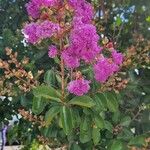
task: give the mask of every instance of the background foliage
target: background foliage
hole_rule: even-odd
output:
[[[104,100],[102,103],[98,103],[98,108],[94,108],[94,110],[101,108],[102,118],[93,120],[92,111],[90,108],[86,107],[78,114],[77,121],[82,124],[79,127],[82,132],[78,136],[78,127],[71,135],[67,137],[62,129],[59,128],[60,124],[59,120],[56,117],[52,124],[46,128],[43,127],[44,122],[42,117],[47,117],[48,123],[57,114],[58,106],[55,106],[53,111],[46,112],[53,106],[45,98],[39,99],[33,99],[34,93],[41,95],[40,94],[42,89],[42,94],[47,91],[46,86],[36,91],[26,93],[22,92],[15,96],[11,102],[6,95],[4,101],[0,100],[0,119],[1,127],[8,123],[8,120],[11,120],[12,115],[18,115],[18,109],[22,109],[19,112],[23,115],[27,110],[28,114],[32,110],[31,114],[26,115],[25,121],[22,117],[15,126],[8,131],[8,141],[10,144],[16,142],[27,145],[24,149],[36,149],[35,145],[39,146],[39,143],[51,146],[51,147],[68,146],[68,140],[70,141],[69,146],[71,150],[86,149],[102,149],[121,150],[136,147],[149,149],[148,142],[150,131],[150,83],[149,79],[150,73],[150,67],[148,62],[143,58],[142,60],[143,55],[149,55],[149,51],[143,54],[144,48],[149,50],[150,40],[150,9],[149,11],[150,2],[146,0],[116,0],[112,1],[108,0],[91,0],[97,12],[96,22],[98,33],[101,35],[103,43],[107,39],[115,44],[115,47],[128,55],[132,50],[137,52],[131,57],[130,56],[131,62],[123,71],[126,77],[130,79],[128,86],[117,95],[117,98],[113,95],[106,94],[106,96],[100,94],[96,96]],[[13,0],[0,0],[0,54],[1,58],[7,60],[5,53],[5,47],[9,47],[13,49],[13,52],[18,52],[18,59],[22,60],[24,56],[30,57],[30,62],[24,66],[26,70],[31,70],[35,75],[38,70],[43,69],[44,73],[39,77],[39,82],[48,85],[54,85],[58,88],[60,83],[59,76],[56,76],[57,63],[47,57],[47,50],[44,45],[38,46],[27,45],[23,42],[23,38],[21,31],[24,23],[28,20],[24,6],[27,1]],[[98,124],[98,128],[91,128],[89,122],[94,122]],[[70,115],[70,110],[63,108],[66,113]],[[0,75],[2,76],[4,72],[0,69]],[[67,126],[65,130],[69,132],[69,127]],[[100,133],[96,131],[100,129]],[[86,104],[90,107],[91,104]],[[103,37],[104,34],[107,38]],[[14,82],[11,79],[10,82]]]

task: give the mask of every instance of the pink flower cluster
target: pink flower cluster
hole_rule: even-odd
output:
[[[50,47],[49,45],[49,49],[48,56],[51,58],[53,58],[57,56],[58,52],[58,50],[56,46],[52,45]]]
[[[117,53],[116,49],[115,51],[114,49],[112,52],[112,59],[106,58],[104,57],[99,60],[94,66],[95,79],[100,82],[103,83],[112,75],[113,75],[113,73],[119,70],[119,65],[121,65],[123,61],[123,55],[121,53]]]
[[[83,60],[87,63],[89,63],[101,52],[102,48],[98,45],[99,37],[99,36],[96,31],[96,27],[92,24],[92,20],[94,16],[93,8],[92,8],[91,4],[90,4],[84,0],[70,0],[70,3],[73,8],[74,8],[75,12],[73,19],[72,25],[73,27],[71,31],[69,39],[70,43],[69,42],[70,46],[68,48],[63,51],[62,55],[64,59],[65,63],[68,68],[76,68],[80,66],[80,61]]]
[[[47,38],[49,38],[59,31],[60,29],[59,25],[50,21],[46,20],[46,21],[41,22],[43,23],[31,23],[26,25],[23,30],[23,33],[26,39],[29,43],[35,44],[41,40]]]
[[[70,38],[70,46],[66,49],[63,51],[62,55],[64,59],[66,66],[70,68],[75,68],[80,66],[80,60],[84,60],[87,64],[88,63],[94,59],[99,54],[102,49],[102,48],[98,46],[99,36],[97,35],[95,26],[94,26],[91,24],[85,24],[81,23],[83,24],[75,25],[75,26],[71,33]]]
[[[79,79],[72,81],[69,83],[67,88],[69,92],[74,94],[78,96],[81,96],[87,93],[88,93],[88,92],[90,88],[89,84],[90,82],[90,81],[82,79]]]
[[[89,3],[84,0],[68,0],[69,2],[69,3],[75,11],[75,17],[77,17],[81,18],[82,22],[85,23],[91,23],[92,18],[93,20],[94,13],[93,8],[90,3]]]
[[[29,16],[30,16],[35,19],[39,18],[40,17],[41,9],[45,7],[49,7],[56,6],[59,4],[60,0],[31,0],[30,2],[26,4],[27,11]]]
[[[60,51],[59,52],[60,57],[62,57],[67,68],[75,69],[80,66],[81,62],[88,64],[92,64],[93,62],[97,62],[93,66],[96,81],[103,83],[112,75],[119,70],[119,67],[122,63],[123,59],[123,55],[115,50],[111,50],[111,57],[106,57],[102,55],[102,47],[99,46],[99,35],[97,34],[96,27],[93,25],[92,20],[94,17],[94,13],[93,8],[90,3],[85,0],[69,0],[65,1],[59,0],[30,0],[26,5],[27,11],[29,15],[35,21],[26,25],[23,30],[24,35],[26,39],[29,43],[35,44],[46,38],[50,38],[54,35],[57,35],[57,39],[64,34],[61,34],[65,31],[64,28],[60,22],[61,18],[66,18],[60,15],[64,15],[59,9],[66,6],[69,8],[70,12],[71,22],[68,22],[64,25],[68,25],[72,26],[67,34],[67,46]],[[86,80],[82,78],[78,78],[70,82],[67,87],[68,91],[78,96],[82,96],[82,95],[87,93],[90,89],[90,81]],[[58,48],[54,45],[49,46],[48,57],[53,58],[58,55]],[[51,15],[51,11],[55,10],[54,14],[52,13],[55,19],[51,19],[51,17],[41,18],[43,11],[47,15]],[[100,54],[102,57],[99,58]],[[55,13],[58,12],[58,14]]]

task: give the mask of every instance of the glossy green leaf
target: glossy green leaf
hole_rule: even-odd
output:
[[[59,102],[61,102],[60,97],[61,99],[61,93],[60,93],[55,89],[51,87],[43,85],[39,86],[37,88],[33,89],[33,94],[37,97],[42,97],[52,100]]]
[[[81,130],[86,131],[89,129],[89,123],[90,121],[88,117],[83,117],[85,118],[81,121],[80,128]]]
[[[54,106],[50,108],[46,113],[45,117],[46,125],[49,126],[47,125],[51,124],[52,119],[60,112],[60,108],[62,107],[59,106]]]
[[[119,140],[114,140],[110,148],[110,150],[125,150],[124,144]]]
[[[61,110],[61,120],[63,129],[67,136],[69,133],[70,133],[74,126],[73,116],[72,113],[73,113],[71,108],[66,107],[68,106],[63,106]]]
[[[120,125],[125,126],[129,126],[129,125],[131,121],[131,117],[129,116],[125,116],[125,117],[121,119],[120,124]]]
[[[44,81],[47,85],[51,86],[55,86],[56,82],[56,74],[52,68],[51,70],[49,70],[45,73],[44,77]]]
[[[96,145],[99,143],[101,137],[100,133],[100,129],[97,128],[93,128],[92,131],[92,138],[95,146]]]
[[[44,136],[48,138],[52,138],[53,136],[53,138],[57,136],[57,131],[58,133],[57,127],[56,129],[55,125],[52,125],[48,127],[44,127],[40,129],[40,131]]]
[[[92,137],[91,133],[92,135],[91,130],[90,119],[86,117],[85,116],[81,122],[80,127],[80,141],[81,143],[85,143],[91,140],[91,135]]]
[[[130,140],[129,145],[140,146],[144,146],[146,144],[145,139],[146,137],[142,135],[134,137]]]
[[[95,103],[92,98],[91,98],[88,96],[81,96],[79,97],[75,97],[69,101],[69,104],[73,105],[77,105],[82,107],[86,107],[90,108],[94,106],[95,104]]]
[[[96,106],[95,106],[98,111],[106,110],[107,106],[107,102],[106,99],[103,94],[97,94],[94,96],[94,100],[96,104]]]
[[[128,141],[132,138],[133,138],[134,135],[130,129],[126,128],[124,128],[121,133],[118,134],[117,139],[119,139],[123,140]]]
[[[99,115],[95,115],[97,116],[94,116],[94,120],[95,124],[98,128],[103,129],[104,127],[104,122],[103,118]]]
[[[106,97],[107,105],[108,109],[113,112],[116,112],[118,109],[118,102],[116,98],[113,93],[109,92],[105,93],[104,92],[105,99]]]
[[[42,97],[35,97],[33,98],[32,109],[33,113],[37,114],[37,115],[41,113],[44,109],[47,104],[47,102],[44,98],[43,100]]]
[[[106,129],[112,133],[113,131],[113,124],[112,126],[111,122],[107,121],[104,122],[105,128]]]
[[[81,150],[80,146],[78,144],[74,143],[73,143],[70,149],[71,150]]]

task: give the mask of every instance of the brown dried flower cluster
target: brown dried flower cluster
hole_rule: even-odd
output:
[[[17,59],[18,54],[19,53],[15,52],[13,54],[12,49],[8,48],[4,49],[6,50],[7,60],[4,60],[0,59],[0,69],[4,70],[3,71],[3,76],[0,77],[0,95],[5,95],[12,96],[16,94],[15,90],[13,89],[18,88],[22,91],[24,92],[28,92],[32,89],[31,88],[35,87],[39,84],[37,78],[44,72],[39,70],[35,78],[32,72],[25,69],[25,64],[26,66],[29,62],[29,58],[25,57],[19,62]]]
[[[10,96],[15,96],[16,94],[15,90],[13,90],[14,88],[13,83],[5,81],[5,77],[3,76],[1,76],[0,79],[0,95],[3,96],[5,95]]]
[[[38,135],[37,137],[39,141],[40,142],[45,145],[50,145],[48,146],[55,147],[57,145],[58,147],[57,141],[54,140],[56,139],[50,139],[43,136]]]
[[[113,129],[113,134],[116,135],[117,135],[122,132],[123,128],[121,125],[116,125]]]
[[[144,39],[142,35],[136,35],[135,33],[134,38],[135,42],[136,40],[136,44],[131,46],[127,49],[127,51],[124,63],[123,62],[123,67],[128,67],[126,68],[133,67],[131,68],[141,67],[145,68],[147,64],[150,64],[150,53],[149,55],[150,49],[150,41],[149,41],[145,39]]]
[[[51,150],[57,150],[55,149],[62,150],[68,150],[68,145],[61,146],[63,145],[60,143],[59,144],[57,139],[50,139],[43,136],[38,135],[37,137],[39,141],[40,142],[44,145],[49,145],[51,148]]]
[[[110,91],[114,90],[116,93],[119,93],[119,91],[124,89],[126,88],[129,81],[129,80],[125,75],[125,73],[121,72],[119,72],[111,76],[108,80],[108,81],[101,85],[101,87],[99,91],[99,92]],[[126,77],[123,77],[124,76]]]
[[[27,111],[23,110],[25,109],[19,109],[19,111],[18,109],[19,113],[24,119],[29,121],[33,123],[34,125],[35,123],[40,125],[39,128],[44,127],[46,124],[44,120],[44,117],[43,116],[39,116],[33,115],[31,112]]]

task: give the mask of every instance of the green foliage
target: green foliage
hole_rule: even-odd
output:
[[[73,115],[72,109],[67,107],[68,106],[63,106],[61,109],[61,120],[63,129],[67,136],[68,135],[69,135],[72,130],[74,126]]]
[[[75,97],[69,101],[69,104],[72,105],[76,105],[90,108],[94,106],[95,104],[93,100],[88,96],[82,96],[80,97]]]
[[[144,62],[136,67],[129,67],[124,70],[123,71],[130,80],[127,88],[117,94],[113,92],[94,93],[93,91],[99,90],[99,85],[95,83],[92,86],[91,93],[85,96],[77,97],[68,94],[65,88],[65,99],[63,102],[60,90],[61,82],[60,74],[55,70],[59,70],[60,59],[51,60],[47,57],[47,49],[45,45],[47,42],[34,46],[29,45],[25,46],[22,42],[23,38],[21,31],[23,25],[27,20],[27,16],[23,5],[28,1],[22,0],[11,1],[9,0],[0,0],[0,52],[1,58],[6,59],[4,55],[4,47],[12,47],[14,51],[18,51],[20,60],[25,56],[29,57],[31,61],[28,65],[28,69],[35,72],[39,69],[44,69],[45,72],[43,76],[39,79],[40,85],[28,93],[22,93],[10,101],[7,96],[4,101],[0,100],[0,129],[12,119],[12,115],[17,115],[20,107],[30,111],[38,116],[43,116],[47,126],[40,128],[38,123],[34,123],[21,119],[14,126],[12,129],[8,130],[8,140],[10,144],[19,140],[21,144],[26,145],[26,149],[36,150],[40,145],[37,141],[37,135],[41,135],[53,142],[48,144],[51,147],[59,147],[66,144],[70,150],[92,150],[93,148],[105,150],[106,146],[110,150],[127,150],[129,146],[133,146],[142,147],[146,145],[145,138],[149,137],[150,126],[150,122],[149,118],[150,114],[150,84],[149,77],[150,73],[149,66]],[[150,2],[146,0],[127,0],[123,1],[117,0],[112,1],[106,0],[106,4],[99,7],[99,1],[95,0],[92,0],[95,10],[102,9],[108,13],[96,20],[97,30],[99,26],[105,28],[97,33],[103,34],[109,38],[113,42],[117,44],[116,48],[126,53],[126,50],[131,46],[137,45],[133,35],[134,33],[142,34],[145,39],[149,41],[150,35],[148,31],[150,20],[149,12],[150,14]],[[93,77],[92,69],[88,66],[87,68],[81,68],[87,77]],[[134,5],[136,9],[132,12],[128,10]],[[135,73],[134,69],[138,69],[139,75]],[[147,47],[143,41],[142,48]],[[0,75],[4,74],[0,69]],[[138,51],[143,51],[140,47]],[[121,18],[123,14],[124,19]],[[68,79],[66,76],[66,82]]]
[[[96,145],[100,142],[101,135],[100,134],[100,130],[97,128],[93,128],[92,131],[92,138],[95,146]]]
[[[34,97],[33,99],[32,108],[33,113],[37,114],[37,115],[41,113],[44,109],[47,104],[47,101],[41,97],[39,95],[38,97]]]
[[[61,107],[59,106],[54,106],[48,110],[45,115],[45,119],[46,123],[47,126],[51,124],[52,119],[60,112]]]
[[[61,94],[56,90],[54,88],[42,85],[43,86],[40,86],[34,89],[33,92],[34,96],[37,97],[42,97],[46,98],[50,100],[54,100],[55,101],[60,102]]]

